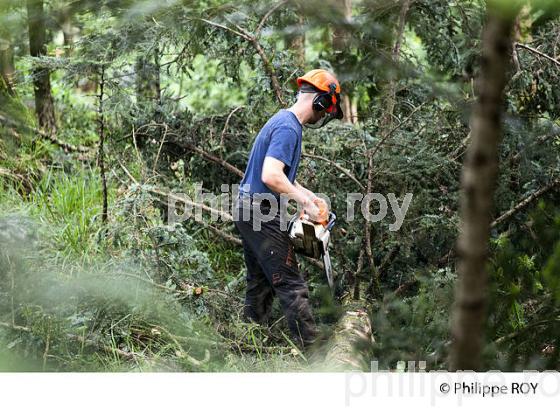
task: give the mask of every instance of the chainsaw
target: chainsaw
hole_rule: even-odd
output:
[[[322,223],[311,221],[308,215],[302,212],[302,213],[293,217],[288,224],[288,234],[296,252],[315,259],[318,259],[322,257],[326,276],[331,291],[334,291],[334,282],[331,262],[328,248],[330,236],[330,232],[335,223],[336,215],[330,211],[327,220]]]

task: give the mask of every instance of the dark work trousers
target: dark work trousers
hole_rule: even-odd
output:
[[[287,320],[290,331],[297,344],[301,347],[309,346],[314,340],[317,332],[309,301],[309,294],[306,282],[299,270],[295,253],[287,231],[282,231],[279,213],[277,212],[272,220],[260,222],[260,230],[254,230],[255,217],[251,211],[249,221],[243,221],[242,205],[238,204],[239,215],[235,224],[242,238],[245,262],[247,269],[247,285],[244,312],[245,318],[261,324],[267,324],[271,311],[274,295],[278,296],[283,312]],[[267,215],[270,211],[270,206],[264,201],[260,205],[261,215]]]

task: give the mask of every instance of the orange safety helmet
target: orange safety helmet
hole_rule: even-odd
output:
[[[330,86],[333,82],[336,87],[336,93],[340,94],[341,90],[340,85],[336,77],[329,72],[323,69],[315,69],[308,72],[303,76],[297,78],[298,89],[305,82],[310,84],[314,86],[320,90],[328,92],[330,91]]]
[[[326,110],[327,114],[326,118],[319,126],[319,127],[324,125],[333,119],[343,119],[343,113],[340,104],[340,96],[341,88],[339,83],[335,76],[329,72],[323,69],[315,69],[308,72],[303,76],[297,78],[298,89],[300,89],[304,83],[310,84],[319,91],[313,101],[313,109],[317,111]],[[301,92],[310,92],[308,91],[300,91]]]

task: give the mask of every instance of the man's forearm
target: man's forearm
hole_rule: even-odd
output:
[[[304,205],[310,201],[311,199],[308,194],[298,187],[299,184],[292,184],[289,180],[284,173],[280,173],[268,177],[267,181],[263,181],[269,189],[279,194],[288,194],[292,200],[293,199],[300,204]],[[311,191],[305,190],[309,192]]]

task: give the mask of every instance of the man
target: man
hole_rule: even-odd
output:
[[[247,284],[244,313],[247,319],[263,324],[267,324],[274,295],[278,296],[292,336],[301,347],[307,347],[316,338],[316,328],[310,306],[307,285],[299,270],[293,247],[286,230],[281,229],[280,213],[276,212],[273,219],[254,225],[256,215],[251,215],[248,221],[243,218],[243,203],[255,212],[253,206],[259,206],[261,215],[267,215],[271,210],[270,201],[253,201],[260,194],[269,194],[278,201],[281,194],[285,194],[298,203],[298,207],[306,212],[311,220],[321,222],[326,216],[319,208],[326,209],[324,201],[295,181],[301,154],[302,126],[321,127],[334,118],[341,119],[343,115],[339,102],[340,86],[335,76],[325,70],[316,69],[297,79],[298,87],[297,101],[289,108],[281,110],[268,120],[259,133],[253,145],[244,177],[240,185],[239,217],[235,224],[242,237],[247,274]],[[279,201],[273,211],[280,209]]]

